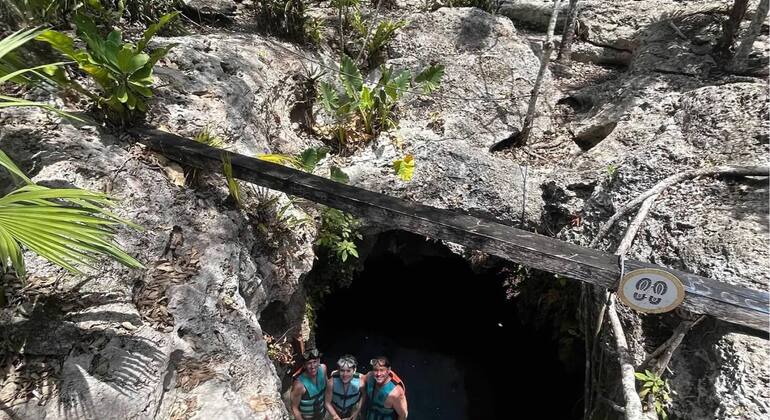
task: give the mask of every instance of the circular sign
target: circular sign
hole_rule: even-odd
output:
[[[684,288],[681,281],[671,273],[657,269],[639,269],[627,273],[621,280],[618,290],[618,294],[622,302],[635,310],[648,313],[661,313],[673,310],[681,303],[685,295]]]

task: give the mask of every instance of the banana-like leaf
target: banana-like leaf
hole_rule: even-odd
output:
[[[423,90],[427,93],[430,93],[438,88],[442,77],[444,73],[444,65],[431,65],[431,66],[422,71],[415,79],[415,82],[422,83]]]
[[[363,85],[363,78],[358,68],[350,57],[342,53],[340,68],[340,78],[343,84],[345,91],[349,97],[357,99]]]

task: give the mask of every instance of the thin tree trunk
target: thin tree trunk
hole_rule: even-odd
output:
[[[748,0],[734,0],[734,3],[727,21],[723,23],[723,29],[722,36],[716,50],[717,56],[726,61],[731,54],[730,50],[732,47],[737,31],[740,26],[740,23],[747,9],[748,4]]]
[[[540,66],[530,99],[522,130],[517,137],[514,146],[522,146],[526,145],[533,124],[537,101],[544,76],[547,66],[550,60],[550,56],[553,49],[553,36],[560,6],[561,6],[562,0],[555,0],[554,3],[551,16],[548,27],[546,40],[543,45]]]
[[[747,33],[743,39],[742,39],[733,59],[733,68],[745,68],[748,57],[752,50],[753,45],[761,30],[762,25],[770,9],[770,0],[760,0],[760,1]]]
[[[562,64],[569,62],[571,59],[571,46],[574,40],[577,20],[578,8],[579,0],[570,0],[570,4],[566,22],[565,22],[562,34],[562,39],[556,61]]]

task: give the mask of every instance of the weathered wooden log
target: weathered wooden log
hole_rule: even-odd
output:
[[[537,269],[612,289],[618,285],[620,273],[617,256],[511,227],[494,221],[391,197],[383,194],[343,184],[276,164],[210,147],[173,134],[150,128],[137,128],[132,131],[150,148],[184,165],[221,172],[222,168],[221,153],[230,153],[233,173],[236,178],[342,210],[376,223],[395,229],[400,229],[459,244]],[[734,285],[668,268],[633,260],[625,260],[626,272],[643,268],[655,268],[667,271],[681,279],[687,294],[681,306],[694,313],[707,314],[725,321],[765,332],[770,332],[768,319],[770,300],[768,293]]]

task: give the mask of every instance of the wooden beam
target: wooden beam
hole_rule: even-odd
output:
[[[456,243],[528,266],[611,289],[615,289],[619,281],[620,271],[617,257],[608,253],[572,244],[553,238],[518,229],[490,220],[432,207],[343,184],[276,164],[230,152],[234,177],[345,211],[382,225]],[[625,264],[626,271],[642,268],[656,268],[670,272],[682,280],[687,294],[681,306],[695,313],[707,314],[722,320],[765,332],[770,332],[769,312],[770,300],[767,292],[754,290],[639,261],[627,260]],[[169,133],[149,128],[140,128],[132,130],[148,147],[182,164],[218,172],[222,171],[221,154],[227,152]]]

